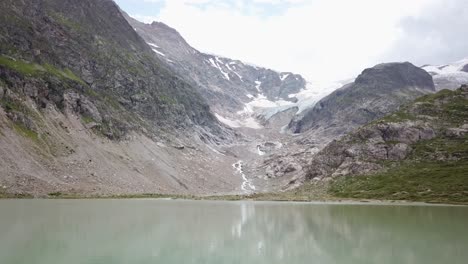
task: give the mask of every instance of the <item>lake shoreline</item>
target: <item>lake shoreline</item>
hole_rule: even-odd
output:
[[[399,200],[358,199],[333,197],[310,199],[302,199],[299,197],[288,199],[282,199],[271,194],[264,198],[262,194],[244,195],[231,195],[209,196],[183,195],[149,194],[134,194],[112,195],[83,195],[71,194],[53,193],[48,195],[36,196],[25,194],[4,194],[0,195],[0,200],[32,199],[37,200],[110,200],[129,199],[136,200],[140,199],[163,200],[198,201],[242,202],[262,202],[285,203],[310,204],[322,204],[365,205],[397,205],[420,206],[468,206],[468,203],[453,202],[447,201],[421,201]]]

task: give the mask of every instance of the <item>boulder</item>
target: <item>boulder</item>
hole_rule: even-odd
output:
[[[388,150],[387,159],[392,160],[402,160],[406,158],[409,153],[410,153],[411,149],[407,144],[403,143],[398,143],[389,148]]]
[[[77,93],[73,91],[69,91],[64,93],[63,97],[65,106],[68,110],[79,114],[84,116],[88,116],[98,123],[102,122],[102,118],[100,113],[96,106],[85,96]]]

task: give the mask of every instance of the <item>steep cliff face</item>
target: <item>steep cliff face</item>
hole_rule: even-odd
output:
[[[127,22],[114,2],[110,0],[44,0],[22,1],[5,0],[0,2],[0,136],[0,180],[1,192],[43,194],[58,191],[77,193],[135,193],[150,192],[155,193],[174,192],[203,193],[210,189],[233,191],[230,180],[215,178],[221,173],[215,168],[209,169],[209,161],[219,158],[209,147],[232,139],[235,133],[221,125],[211,112],[208,104],[192,85],[166,66]],[[200,169],[186,173],[192,165]]]
[[[179,73],[195,86],[215,111],[221,114],[227,114],[234,113],[243,109],[246,103],[251,101],[254,97],[263,96],[271,101],[284,100],[293,100],[288,95],[297,93],[306,86],[306,81],[302,76],[288,72],[278,72],[268,69],[247,64],[241,61],[200,52],[189,45],[176,30],[160,22],[154,22],[150,24],[144,24],[123,13],[129,22],[142,37],[151,47],[156,55],[172,69]]]
[[[431,93],[435,91],[432,77],[425,71],[408,63],[387,63],[378,65],[372,68],[364,70],[356,79],[353,83],[347,85],[337,90],[318,102],[312,109],[305,111],[293,119],[289,125],[289,129],[295,133],[302,133],[306,132],[330,138],[335,138],[353,130],[358,127],[368,123],[398,109],[399,106],[427,93]]]
[[[62,109],[65,105],[64,94],[77,93],[68,97],[72,104],[78,104],[82,100],[93,107],[93,115],[87,110],[78,109],[102,124],[101,128],[108,127],[106,134],[123,135],[126,131],[125,127],[132,127],[134,122],[116,113],[122,111],[136,115],[148,123],[147,129],[155,131],[161,127],[189,128],[193,125],[199,125],[215,130],[219,130],[216,120],[209,110],[208,105],[192,87],[164,66],[150,48],[128,24],[113,1],[107,0],[85,1],[8,1],[1,2],[1,37],[0,41],[1,53],[2,78],[12,93],[31,98],[39,105],[44,106],[50,102]],[[35,83],[24,90],[24,83]]]
[[[443,90],[436,94],[423,96],[412,103],[405,106],[400,110],[361,128],[337,141],[331,143],[313,157],[306,176],[308,180],[317,181],[336,179],[332,184],[331,191],[334,195],[345,197],[391,199],[427,200],[444,201],[467,201],[468,185],[468,86],[463,86],[455,91]]]

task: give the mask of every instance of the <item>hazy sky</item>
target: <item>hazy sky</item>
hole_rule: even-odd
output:
[[[114,0],[132,16],[144,22],[161,21],[178,30],[191,45],[201,51],[220,55],[283,71],[292,71],[303,75],[311,80],[338,80],[353,77],[365,68],[382,62],[397,61],[410,61],[417,65],[428,64],[442,64],[468,57],[468,0]]]

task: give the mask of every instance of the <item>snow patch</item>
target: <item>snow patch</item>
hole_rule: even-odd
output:
[[[282,74],[280,77],[281,81],[283,81],[291,74],[288,73],[286,74]]]
[[[229,73],[224,72],[222,68],[212,59],[214,58],[209,58],[209,61],[213,67],[218,69],[226,80],[230,80],[230,78],[228,74]],[[218,57],[214,57],[216,58],[216,61],[220,62],[219,58]]]
[[[282,99],[274,101],[269,100],[264,94],[260,93],[249,102],[245,104],[244,109],[236,113],[242,116],[256,116],[261,115],[267,120],[277,113],[296,107],[298,108],[296,115],[314,106],[318,101],[338,88],[342,87],[344,83],[320,84],[314,84],[308,83],[305,89],[302,90],[295,94],[291,94],[287,97],[297,99],[296,103]],[[256,81],[257,87],[261,85],[261,81]]]
[[[161,48],[159,46],[153,43],[147,42],[147,44],[155,48]]]
[[[260,145],[257,145],[257,152],[259,156],[261,156],[265,155],[265,152],[260,149]]]
[[[243,82],[243,79],[241,75],[239,74],[229,66],[229,63],[228,63],[226,64],[225,65],[227,69],[228,69],[233,73],[238,76],[241,81]]]
[[[260,87],[262,83],[261,81],[255,81],[256,86],[255,86],[258,92],[260,92]]]
[[[282,100],[272,101],[268,99],[264,94],[259,94],[255,97],[251,99],[253,100],[247,103],[246,103],[243,110],[237,112],[238,115],[245,116],[251,115],[256,113],[262,115],[268,119],[277,112],[283,109],[291,108],[290,107],[295,104],[289,101]]]
[[[442,89],[446,88],[449,89],[453,89],[457,88],[462,84],[468,83],[468,73],[463,71],[462,70],[465,65],[468,65],[468,58],[463,59],[451,64],[435,66],[433,65],[428,65],[421,67],[432,75],[433,75],[433,79],[437,89]]]
[[[248,117],[242,120],[231,120],[220,115],[216,113],[215,114],[215,115],[220,122],[224,124],[233,128],[246,127],[254,129],[261,129],[262,127],[257,121],[256,119],[252,117]]]
[[[221,64],[225,64],[218,58],[220,57],[215,57],[216,61]]]
[[[451,64],[441,65],[436,66],[432,65],[428,65],[423,67],[422,68],[428,72],[434,73],[437,74],[448,74],[460,72],[464,66],[468,64],[468,58],[466,58],[455,62]]]
[[[152,49],[154,52],[160,55],[165,57],[166,55],[165,54],[161,52],[156,49]]]

